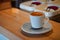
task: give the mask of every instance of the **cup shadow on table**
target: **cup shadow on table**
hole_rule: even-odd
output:
[[[50,31],[46,33],[42,34],[30,34],[25,32],[21,30],[21,32],[24,36],[34,38],[40,38],[47,37],[53,33],[53,30]]]

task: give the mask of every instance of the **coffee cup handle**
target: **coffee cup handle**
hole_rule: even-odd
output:
[[[45,17],[44,24],[47,24],[49,22],[49,18],[47,17]]]

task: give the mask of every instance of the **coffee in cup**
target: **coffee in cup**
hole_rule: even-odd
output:
[[[40,12],[34,12],[30,15],[35,16],[43,16],[44,14]]]

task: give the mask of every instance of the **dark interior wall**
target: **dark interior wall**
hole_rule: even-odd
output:
[[[0,10],[4,9],[11,8],[11,0],[0,0]],[[29,1],[30,0],[18,0],[19,4],[21,2]]]
[[[12,0],[0,0],[0,3],[11,1]],[[21,2],[29,1],[31,0],[18,0]]]
[[[5,2],[12,1],[10,0],[0,0],[0,3]]]

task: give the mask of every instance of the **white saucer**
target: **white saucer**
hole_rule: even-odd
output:
[[[31,23],[27,23],[23,24],[22,28],[21,26],[22,31],[23,31],[30,34],[41,34],[51,31],[52,27],[52,25],[48,22],[46,25],[45,23],[42,29],[37,29],[35,30],[31,28],[31,26],[32,28]]]

